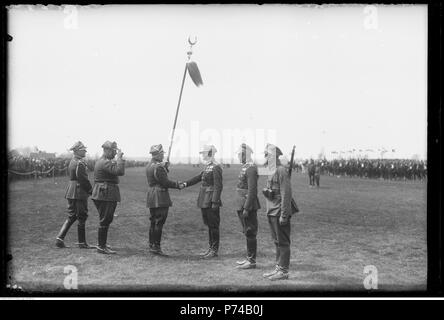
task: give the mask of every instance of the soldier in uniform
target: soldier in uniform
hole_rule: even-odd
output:
[[[182,186],[179,181],[172,181],[168,179],[167,170],[162,162],[164,158],[164,151],[162,145],[158,145],[153,145],[150,150],[152,157],[146,168],[146,174],[148,183],[147,202],[147,206],[150,212],[149,247],[150,253],[161,255],[165,255],[161,249],[161,239],[163,226],[167,218],[169,209],[173,205],[169,195],[168,188],[180,189]]]
[[[314,187],[315,183],[315,166],[314,161],[315,160],[311,159],[309,164],[308,167],[309,184],[310,188]]]
[[[217,151],[213,145],[205,145],[200,153],[205,164],[205,168],[196,176],[183,183],[183,187],[190,186],[202,182],[197,201],[197,205],[201,210],[204,224],[208,226],[209,234],[209,247],[207,251],[201,255],[204,258],[212,258],[218,256],[219,243],[220,207],[222,206],[221,195],[223,187],[222,180],[222,167],[215,161],[214,156]]]
[[[292,204],[292,196],[291,183],[288,171],[280,162],[279,157],[283,153],[279,148],[271,144],[267,144],[264,154],[266,158],[266,164],[271,173],[268,177],[267,182],[267,188],[263,190],[266,198],[266,211],[270,227],[272,238],[275,244],[276,250],[276,266],[274,270],[263,275],[266,278],[273,281],[278,280],[288,279],[289,275],[290,253],[290,217],[298,210]]]
[[[86,162],[84,160],[86,153],[86,146],[84,146],[82,142],[78,141],[70,148],[74,155],[68,166],[68,171],[70,179],[66,190],[65,197],[68,202],[68,216],[56,238],[56,246],[60,248],[65,248],[64,239],[72,224],[77,220],[78,222],[78,246],[83,249],[89,249],[94,247],[89,246],[86,241],[85,226],[88,214],[87,200],[92,191],[92,187],[88,179]]]
[[[315,163],[314,168],[314,180],[316,184],[316,187],[319,188],[320,186],[320,181],[321,167],[318,159]]]
[[[94,185],[91,197],[98,211],[99,215],[98,242],[97,251],[103,254],[116,254],[107,244],[107,238],[109,226],[113,220],[114,214],[117,204],[121,200],[119,186],[119,176],[123,176],[125,172],[125,160],[122,159],[123,154],[115,142],[106,141],[102,146],[103,150],[103,154],[101,158],[97,160],[94,169]],[[117,153],[117,160],[113,160],[116,155]]]
[[[260,209],[260,205],[257,195],[258,171],[257,167],[253,162],[251,156],[253,152],[249,146],[243,143],[237,152],[239,160],[242,164],[242,165],[236,192],[236,205],[237,213],[241,222],[244,234],[246,238],[247,254],[246,260],[238,261],[237,269],[252,269],[256,267],[257,240],[256,238],[258,229],[257,210]]]

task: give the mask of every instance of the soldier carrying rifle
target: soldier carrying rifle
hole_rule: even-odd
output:
[[[266,160],[266,165],[270,172],[267,181],[267,186],[263,191],[266,201],[266,211],[270,227],[271,235],[275,245],[276,251],[275,269],[262,275],[272,281],[289,279],[290,250],[291,239],[290,235],[291,229],[290,221],[293,214],[299,211],[292,197],[291,180],[291,172],[292,166],[288,169],[283,166],[279,158],[282,154],[281,150],[273,144],[267,144],[264,153]],[[294,158],[294,147],[290,163],[292,165]]]

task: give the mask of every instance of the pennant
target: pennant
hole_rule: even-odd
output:
[[[198,87],[204,84],[203,83],[201,75],[197,65],[194,61],[189,61],[191,62],[187,62],[187,66],[188,72],[192,80],[197,87]]]

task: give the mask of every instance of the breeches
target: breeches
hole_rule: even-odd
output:
[[[270,227],[271,235],[276,247],[276,262],[279,268],[287,272],[289,267],[290,261],[290,240],[291,226],[290,222],[283,226],[280,225],[279,221],[279,217],[275,216],[268,216],[268,219]]]
[[[68,214],[68,218],[71,222],[75,222],[77,219],[79,222],[79,224],[84,224],[87,219],[88,216],[87,199],[67,199],[68,201],[68,206],[67,210]]]
[[[102,227],[106,227],[110,225],[113,220],[114,214],[117,204],[117,202],[113,201],[107,201],[93,200],[99,214],[99,225]]]

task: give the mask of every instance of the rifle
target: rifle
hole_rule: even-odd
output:
[[[295,144],[292,149],[291,158],[290,163],[289,174],[290,182],[291,180],[291,176],[293,167],[295,150]],[[299,209],[296,203],[296,202],[292,196],[291,198],[291,202],[292,212],[297,213],[299,212]]]
[[[295,144],[292,149],[291,157],[290,162],[289,173],[290,179],[291,177],[293,166],[294,160],[295,148]]]

